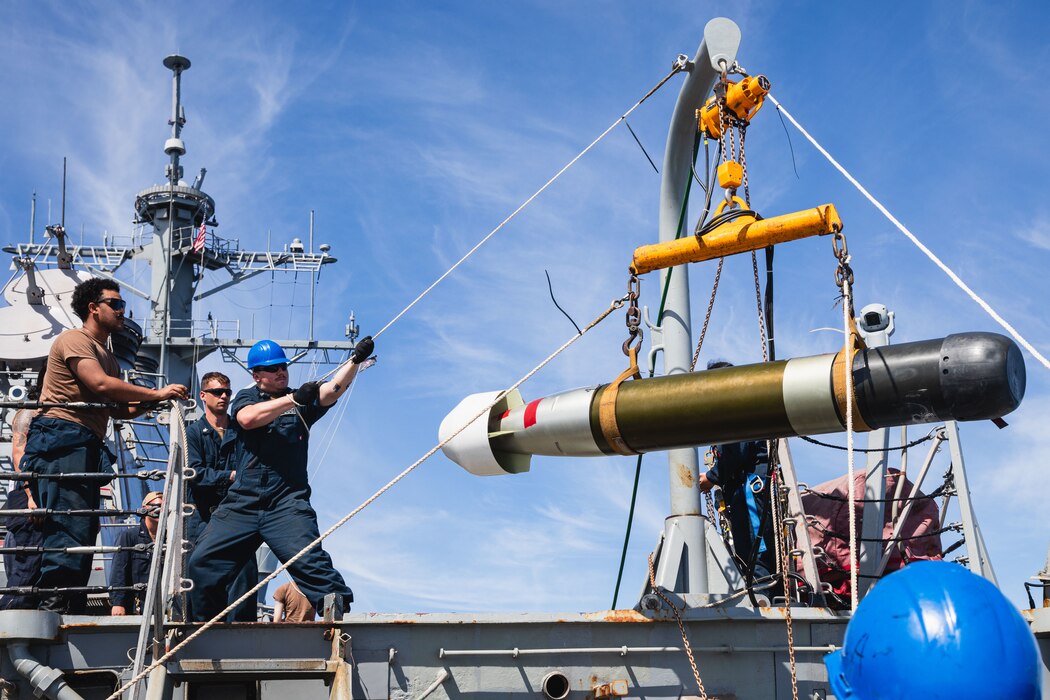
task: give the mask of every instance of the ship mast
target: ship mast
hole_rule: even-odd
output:
[[[692,150],[696,129],[696,107],[704,102],[719,75],[734,64],[741,36],[738,26],[728,19],[716,18],[706,25],[703,39],[691,64],[677,101],[669,129],[662,174],[659,220],[659,241],[676,240],[686,219],[682,215],[692,164]],[[709,594],[706,537],[697,484],[699,465],[696,447],[669,450],[670,515],[665,521],[664,538],[656,574],[656,585],[681,593]],[[687,265],[681,265],[661,272],[660,288],[666,288],[665,312],[653,330],[653,347],[662,347],[665,376],[689,372],[693,345],[691,327]]]
[[[245,365],[238,357],[257,340],[242,336],[239,322],[194,318],[194,303],[265,272],[308,273],[311,285],[316,284],[321,266],[337,262],[326,243],[313,250],[312,212],[309,251],[296,238],[283,250],[243,251],[237,242],[206,230],[203,247],[193,245],[201,229],[217,228],[215,200],[201,189],[206,171],[203,167],[191,186],[184,181],[182,159],[187,150],[181,134],[186,121],[181,92],[181,76],[192,64],[185,56],[170,55],[162,63],[172,74],[171,132],[163,147],[168,159],[164,184],[143,189],[135,198],[135,223],[152,226],[152,235],[144,245],[119,245],[107,237],[101,246],[75,246],[67,250],[63,236],[55,243],[31,243],[6,246],[4,250],[39,266],[77,267],[97,276],[120,282],[122,289],[150,303],[133,374],[150,382],[194,385],[197,362],[219,349],[225,360]],[[358,330],[352,320],[346,327],[346,339],[331,341],[314,340],[312,323],[314,294],[310,292],[310,337],[306,339],[274,339],[292,354],[293,362],[314,350],[319,365],[340,362],[353,347]],[[114,276],[118,269],[131,259],[146,259],[151,267],[150,290],[141,290]],[[203,272],[225,270],[229,279],[207,289],[199,289]]]
[[[144,189],[136,198],[137,222],[152,224],[154,236],[149,250],[151,266],[150,314],[144,329],[144,341],[140,351],[141,364],[146,371],[152,370],[169,381],[192,386],[193,370],[192,358],[174,348],[171,341],[193,337],[192,313],[194,288],[196,277],[193,264],[185,264],[198,228],[203,225],[216,225],[214,200],[197,187],[189,187],[182,182],[183,168],[179,160],[187,151],[180,134],[186,121],[181,99],[181,75],[192,66],[190,60],[180,55],[170,55],[164,59],[164,66],[172,71],[172,88],[171,137],[164,143],[164,152],[170,159],[165,172],[168,185]]]

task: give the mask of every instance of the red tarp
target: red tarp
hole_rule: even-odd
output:
[[[847,475],[814,487],[802,494],[801,499],[810,524],[809,531],[813,546],[825,549],[826,557],[817,559],[821,581],[832,584],[838,596],[849,597],[849,551],[847,543],[849,530]],[[923,535],[939,531],[939,510],[934,499],[925,498],[914,502],[899,536],[901,545],[895,548],[883,574],[897,570],[910,561],[942,558],[943,552],[939,534]],[[855,476],[854,487],[858,540],[862,532],[863,502],[866,476],[862,468]],[[901,474],[896,470],[889,470],[886,479],[885,498],[893,498]],[[892,502],[887,502],[882,538],[890,538],[893,527],[890,519],[892,512]],[[913,483],[906,479],[900,496],[907,499],[913,487]],[[898,511],[902,513],[907,501],[900,501]],[[836,498],[821,497],[817,494],[825,494]],[[926,495],[920,491],[916,496]]]

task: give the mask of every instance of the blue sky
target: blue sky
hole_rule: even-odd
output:
[[[770,78],[775,96],[887,206],[1044,353],[1050,348],[1050,325],[1039,300],[1049,297],[1050,207],[1046,204],[1050,49],[1043,36],[1050,14],[1043,3],[670,3],[605,2],[282,3],[186,2],[175,11],[154,3],[9,2],[0,7],[0,240],[14,243],[28,232],[30,194],[38,192],[38,236],[49,205],[57,222],[63,156],[70,158],[67,228],[88,243],[130,233],[134,194],[162,181],[171,85],[162,57],[177,51],[194,61],[183,82],[187,179],[206,166],[205,190],[217,200],[218,233],[255,249],[306,237],[310,209],[316,210],[316,242],[328,242],[340,262],[324,271],[318,291],[317,336],[338,339],[351,309],[366,334],[380,327],[664,76],[677,53],[694,54],[710,17],[726,15],[742,27],[741,64]],[[622,125],[378,342],[379,365],[362,376],[345,408],[315,429],[315,503],[323,527],[343,515],[435,444],[439,421],[464,395],[508,386],[575,332],[550,302],[544,270],[549,271],[560,304],[581,323],[624,292],[626,267],[635,246],[655,241],[659,179]],[[530,474],[481,480],[438,455],[334,535],[327,545],[358,595],[357,610],[595,610],[611,603],[634,468],[634,459],[534,460]],[[997,327],[792,131],[797,178],[783,128],[770,105],[757,116],[747,140],[753,206],[768,217],[832,201],[840,209],[854,260],[858,307],[878,300],[897,312],[896,343]],[[1018,604],[1024,580],[1043,567],[1048,535],[1042,516],[1050,403],[1047,371],[1028,357],[1028,397],[1003,432],[986,423],[962,426],[974,501],[1000,582]],[[840,337],[811,329],[839,325],[830,240],[785,245],[777,254],[777,338],[780,357],[833,352]],[[242,289],[208,299],[198,310],[275,337],[306,334],[309,287],[303,276],[247,281]],[[761,360],[749,259],[728,260],[701,362],[717,355],[744,362]],[[576,345],[521,389],[526,399],[612,379],[622,368],[622,321],[617,315]],[[666,458],[647,455],[621,604],[631,605],[668,506]],[[679,79],[673,80],[629,119],[659,166]],[[795,444],[800,480],[817,484],[845,471],[842,455]],[[701,321],[715,266],[692,266],[694,322]],[[644,280],[642,303],[657,306],[656,279]]]

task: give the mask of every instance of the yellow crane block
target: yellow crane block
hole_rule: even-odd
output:
[[[726,87],[726,108],[732,117],[748,123],[762,106],[770,88],[770,82],[764,75],[746,76],[739,82],[729,82]],[[697,112],[697,117],[701,131],[711,138],[718,139],[722,138],[722,122],[717,98],[712,95]]]
[[[630,270],[634,274],[638,275],[687,263],[696,262],[757,250],[768,246],[817,235],[826,235],[842,230],[842,222],[833,204],[826,204],[817,207],[785,215],[759,220],[752,216],[744,216],[716,227],[701,238],[691,235],[671,241],[642,246],[635,250]]]

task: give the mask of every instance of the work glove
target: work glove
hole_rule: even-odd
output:
[[[314,403],[319,397],[320,386],[319,382],[313,381],[308,381],[295,390],[292,395],[292,399],[295,404],[299,406],[304,406]]]
[[[351,359],[354,364],[361,364],[370,356],[371,356],[374,350],[374,343],[371,336],[365,336],[355,347]]]

